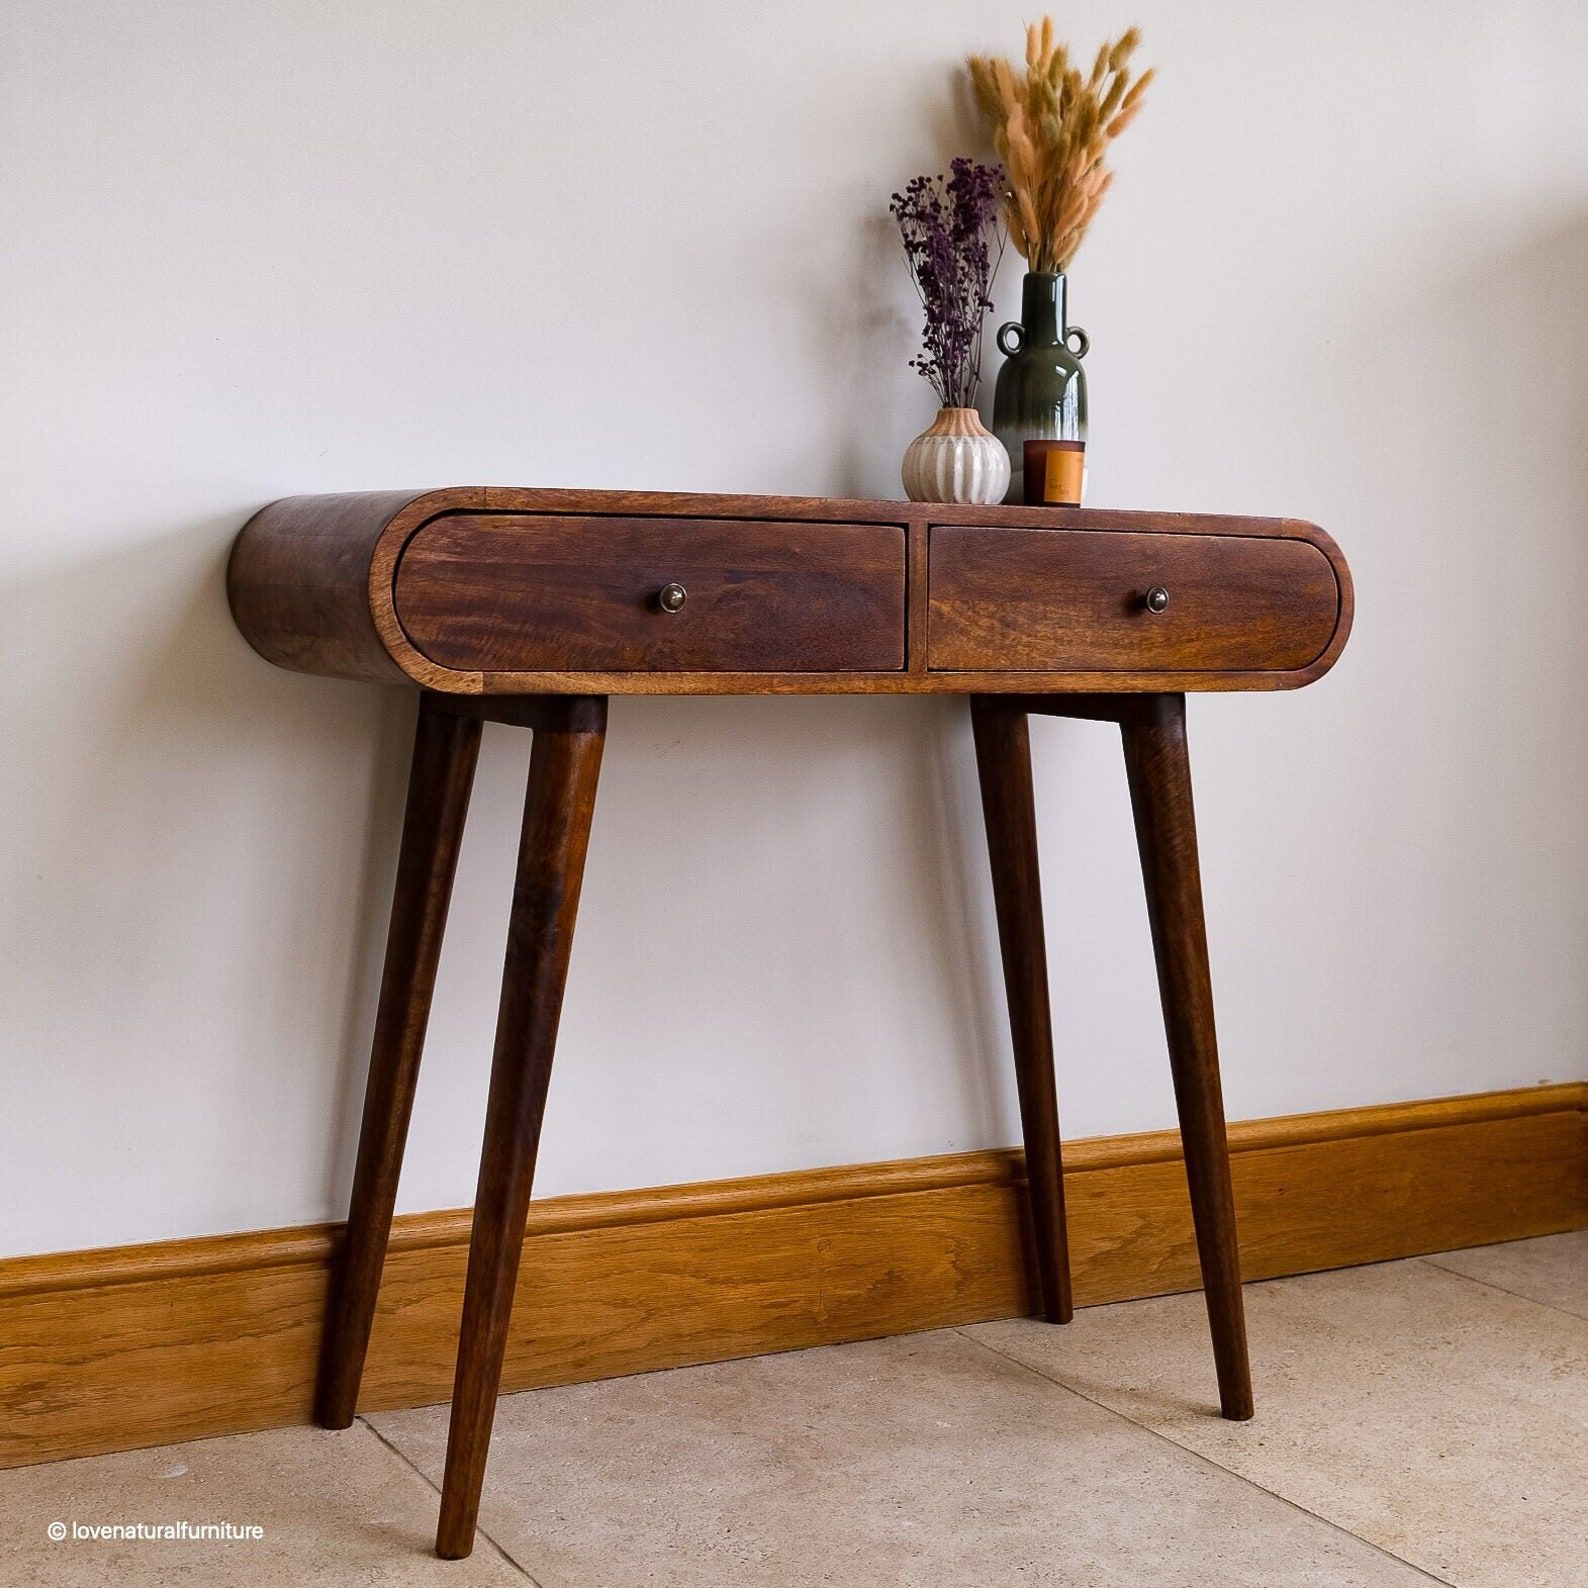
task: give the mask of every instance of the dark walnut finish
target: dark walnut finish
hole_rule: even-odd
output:
[[[1235,1217],[1217,1051],[1189,765],[1183,696],[1152,699],[1138,718],[1122,723],[1124,753],[1147,901],[1223,1415],[1236,1421],[1252,1417],[1253,1404],[1241,1293]]]
[[[1010,1020],[1032,1222],[1034,1252],[1044,1316],[1049,1322],[1068,1323],[1073,1315],[1062,1172],[1046,950],[1039,877],[1035,804],[1026,713],[1005,697],[972,696],[971,716]]]
[[[544,490],[460,489],[285,499],[256,514],[237,539],[228,579],[238,626],[262,655],[290,669],[378,681],[403,679],[446,694],[1167,692],[1296,688],[1322,675],[1340,653],[1350,628],[1353,595],[1345,560],[1323,530],[1298,520],[1023,507],[962,508],[894,502]],[[1168,590],[1168,605],[1148,626],[1139,607],[1144,585]],[[679,611],[666,612],[659,599],[670,582],[688,592]],[[625,569],[615,543],[633,545],[636,565]],[[903,664],[896,648],[902,600]]]
[[[1032,1251],[1045,1317],[1062,1324],[1072,1311],[1028,719],[1034,712],[1118,721],[1123,736],[1223,1415],[1248,1418],[1252,1404],[1186,741],[1184,691],[1295,688],[1331,667],[1349,635],[1353,598],[1346,562],[1323,531],[1294,520],[773,498],[459,488],[454,490],[285,499],[255,515],[234,546],[228,586],[239,628],[269,661],[304,672],[420,685],[419,720],[348,1230],[327,1318],[317,1415],[329,1427],[351,1421],[365,1357],[482,721],[532,729],[532,753],[469,1258],[437,1551],[454,1559],[472,1548],[604,741],[607,697],[615,693],[951,693],[969,696],[1016,1066],[1030,1203]]]
[[[323,1427],[344,1428],[351,1424],[374,1315],[458,855],[482,731],[480,720],[438,711],[429,696],[421,701],[410,772],[407,800],[347,1232],[329,1299],[324,1355],[317,1392],[317,1416]]]
[[[1093,530],[1043,530],[936,525],[930,531],[928,665],[937,670],[1107,671],[1300,672],[1322,655],[1336,631],[1340,591],[1334,569],[1319,547],[1307,541],[1232,534],[1185,536]]]
[[[856,672],[898,670],[905,665],[905,534],[903,526],[512,514],[449,514],[424,525],[408,542],[398,565],[394,606],[403,629],[426,659],[454,670],[522,671]]]
[[[534,731],[472,1230],[437,1545],[446,1559],[467,1556],[472,1547],[562,1001],[606,730],[607,702],[601,697],[563,697]]]

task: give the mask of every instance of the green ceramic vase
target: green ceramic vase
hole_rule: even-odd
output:
[[[1066,277],[1061,273],[1028,272],[1023,281],[1021,320],[1000,326],[996,343],[1005,357],[995,387],[993,431],[1009,453],[1012,479],[1004,501],[1017,504],[1024,500],[1023,460],[1024,442],[1029,439],[1085,441],[1087,433],[1086,377],[1080,362],[1090,347],[1086,332],[1066,321]]]

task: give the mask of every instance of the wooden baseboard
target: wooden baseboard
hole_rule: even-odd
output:
[[[537,1202],[529,1221],[504,1387],[526,1388],[1015,1315],[1034,1309],[1025,1255],[1019,1153],[994,1151]],[[338,1226],[318,1226],[0,1261],[0,1467],[308,1421],[328,1268]],[[1244,1270],[1251,1280],[1588,1227],[1588,1083],[1241,1123],[1230,1128]],[[1089,1305],[1196,1287],[1197,1269],[1177,1133],[1167,1132],[1067,1143],[1066,1178],[1077,1301]],[[467,1210],[402,1216],[394,1229],[361,1406],[368,1409],[424,1404],[449,1397],[470,1219]]]

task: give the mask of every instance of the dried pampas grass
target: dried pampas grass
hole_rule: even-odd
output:
[[[1067,45],[1055,44],[1051,17],[1028,28],[1025,70],[1018,75],[1005,58],[970,57],[968,66],[978,103],[987,118],[1009,181],[1004,213],[1011,240],[1035,272],[1063,272],[1080,245],[1114,176],[1104,161],[1110,144],[1136,117],[1154,70],[1132,77],[1129,63],[1141,37],[1133,26],[1116,41],[1104,42],[1087,76],[1071,65]]]

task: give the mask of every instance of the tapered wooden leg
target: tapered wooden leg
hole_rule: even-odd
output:
[[[548,705],[546,718],[535,728],[476,1198],[436,1551],[442,1558],[463,1558],[472,1546],[507,1337],[604,741],[606,714],[605,697],[572,697]]]
[[[1236,1421],[1253,1416],[1253,1404],[1242,1301],[1237,1237],[1218,1062],[1185,725],[1184,697],[1156,696],[1156,708],[1122,724],[1125,757],[1142,866],[1223,1416]]]
[[[972,696],[971,713],[1010,1018],[1043,1317],[1054,1323],[1068,1323],[1074,1314],[1069,1267],[1049,996],[1027,716],[1023,710],[990,696]]]
[[[404,822],[347,1231],[336,1270],[324,1334],[316,1411],[319,1422],[329,1428],[347,1428],[353,1417],[373,1319],[438,962],[481,733],[481,723],[443,714],[422,696],[413,751]]]

